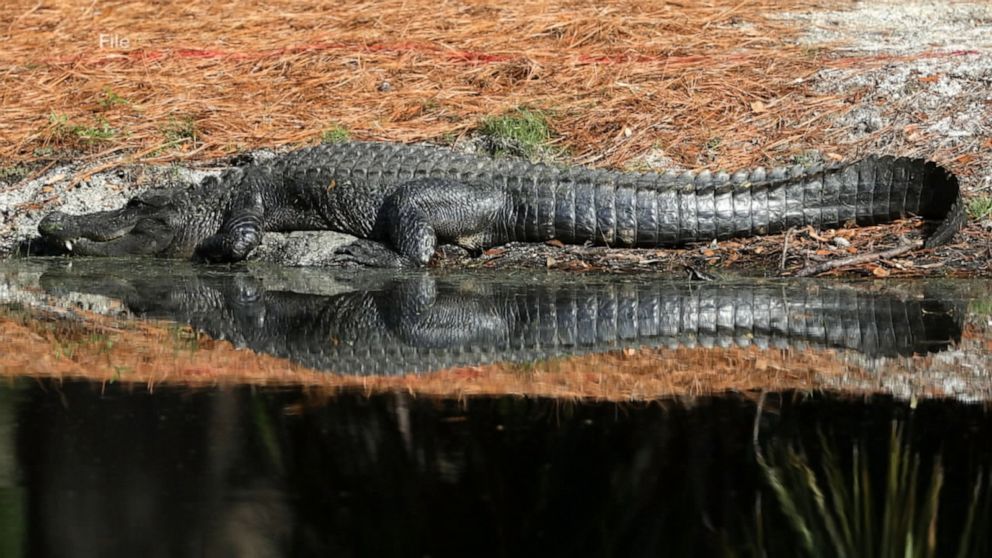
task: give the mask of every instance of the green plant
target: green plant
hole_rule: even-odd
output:
[[[982,297],[971,301],[968,305],[968,315],[976,317],[992,317],[992,297]]]
[[[131,102],[118,94],[108,87],[103,89],[98,101],[99,106],[104,110],[112,108],[116,106],[127,105]]]
[[[751,540],[745,555],[770,555],[766,544],[773,541],[795,548],[793,556],[820,557],[868,556],[888,558],[929,558],[937,555],[939,506],[945,475],[939,456],[927,464],[908,442],[903,425],[892,424],[885,464],[869,464],[867,446],[854,445],[849,460],[842,459],[834,444],[821,433],[818,456],[812,458],[802,447],[756,446],[756,458],[772,496],[771,502],[757,508],[754,529],[747,530]],[[987,524],[992,504],[989,484],[985,475],[981,474],[974,481],[965,522],[942,533],[956,533],[957,557],[981,556],[986,549],[984,529],[975,527]],[[784,518],[785,523],[775,521],[776,516]]]
[[[330,144],[337,143],[341,143],[349,140],[351,136],[349,131],[344,127],[335,124],[334,126],[323,131],[321,135],[321,143]]]
[[[63,140],[75,139],[90,142],[104,141],[113,138],[117,132],[114,128],[112,128],[107,120],[101,117],[95,117],[94,125],[88,126],[73,124],[69,121],[69,115],[52,112],[49,116],[49,124],[53,134],[57,138]]]
[[[982,195],[969,200],[967,207],[967,211],[970,218],[978,221],[992,218],[992,195]]]
[[[185,116],[180,118],[170,118],[169,122],[162,130],[168,146],[173,146],[188,142],[195,145],[198,140],[200,133],[195,119],[189,116]]]
[[[525,108],[518,108],[504,115],[486,118],[481,122],[478,131],[487,150],[494,155],[510,155],[532,157],[549,154],[552,150],[549,144],[553,136],[548,120],[547,114],[543,111]]]
[[[25,165],[14,165],[4,166],[0,166],[0,183],[14,183],[24,178],[28,174],[29,170]]]

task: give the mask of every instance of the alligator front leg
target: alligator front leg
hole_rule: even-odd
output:
[[[267,188],[272,189],[274,178],[266,167],[255,167],[246,172],[239,183],[232,186],[232,196],[225,216],[219,231],[200,242],[195,248],[194,259],[217,263],[226,263],[244,260],[261,242],[265,224],[265,205],[262,192]]]
[[[424,178],[404,183],[385,199],[373,229],[372,238],[387,241],[388,246],[371,241],[360,241],[340,250],[347,261],[380,267],[414,267],[426,265],[434,254],[439,243],[452,243],[470,250],[478,250],[504,240],[499,232],[506,230],[498,224],[505,221],[511,207],[509,196],[503,189],[487,185],[434,178]]]
[[[263,231],[263,219],[261,210],[256,208],[243,208],[226,220],[219,232],[203,240],[195,249],[194,258],[199,260],[216,263],[234,262],[243,260],[260,244]]]

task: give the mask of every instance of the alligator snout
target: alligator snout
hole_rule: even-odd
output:
[[[65,233],[67,228],[66,223],[68,215],[59,211],[54,211],[44,217],[38,226],[39,233],[44,236],[48,236],[64,238],[66,237]]]
[[[63,241],[71,251],[71,245],[83,239],[98,242],[105,242],[119,238],[131,231],[141,216],[138,212],[125,208],[120,210],[95,212],[86,214],[74,215],[67,214],[60,211],[55,211],[45,216],[38,226],[39,232],[43,237]]]

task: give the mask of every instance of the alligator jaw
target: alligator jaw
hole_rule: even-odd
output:
[[[38,230],[42,236],[62,241],[68,251],[72,251],[73,245],[81,239],[88,239],[95,242],[106,242],[115,240],[131,232],[141,215],[131,214],[123,209],[80,215],[70,215],[57,211],[48,214],[38,225]]]
[[[52,234],[46,230],[43,235],[56,240],[67,255],[78,255],[82,256],[91,255],[103,255],[105,250],[101,249],[102,246],[108,246],[114,242],[123,238],[135,228],[132,226],[119,229],[110,234],[94,234],[88,234],[67,236],[63,234]]]

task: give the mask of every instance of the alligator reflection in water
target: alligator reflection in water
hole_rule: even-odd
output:
[[[462,402],[388,394],[368,398],[352,393],[324,400],[286,389],[240,388],[193,390],[159,386],[152,394],[136,386],[30,381],[0,388],[0,424],[8,420],[16,429],[19,490],[24,496],[14,526],[26,525],[25,555],[146,556],[318,555],[377,556],[831,556],[846,555],[903,557],[905,544],[921,550],[934,543],[937,556],[979,555],[991,536],[989,510],[973,504],[990,502],[981,474],[991,463],[992,415],[982,406],[922,400],[917,408],[882,397],[849,399],[835,396],[767,396],[763,413],[747,398],[729,396],[650,405],[578,404],[536,398],[477,398]],[[902,434],[897,442],[915,471],[893,486],[887,473],[898,457],[890,449],[894,424]],[[818,481],[827,518],[811,502],[810,479]],[[852,496],[866,504],[857,515],[837,500]],[[846,462],[830,472],[820,465],[833,455]],[[755,459],[757,449],[769,458],[788,457],[766,466]],[[926,505],[936,480],[939,507]],[[973,552],[955,553],[963,540]]]
[[[290,359],[311,368],[350,374],[392,374],[498,362],[533,362],[561,356],[595,353],[644,346],[810,346],[848,349],[872,356],[923,354],[943,350],[960,338],[963,309],[910,285],[879,290],[845,284],[795,283],[692,284],[684,282],[543,276],[504,277],[481,275],[344,276],[342,280],[364,284],[333,295],[286,290],[250,273],[228,273],[202,268],[171,276],[152,275],[108,276],[104,267],[89,273],[79,266],[47,272],[42,281],[49,293],[84,292],[119,298],[136,315],[185,322],[209,334],[258,351]]]

